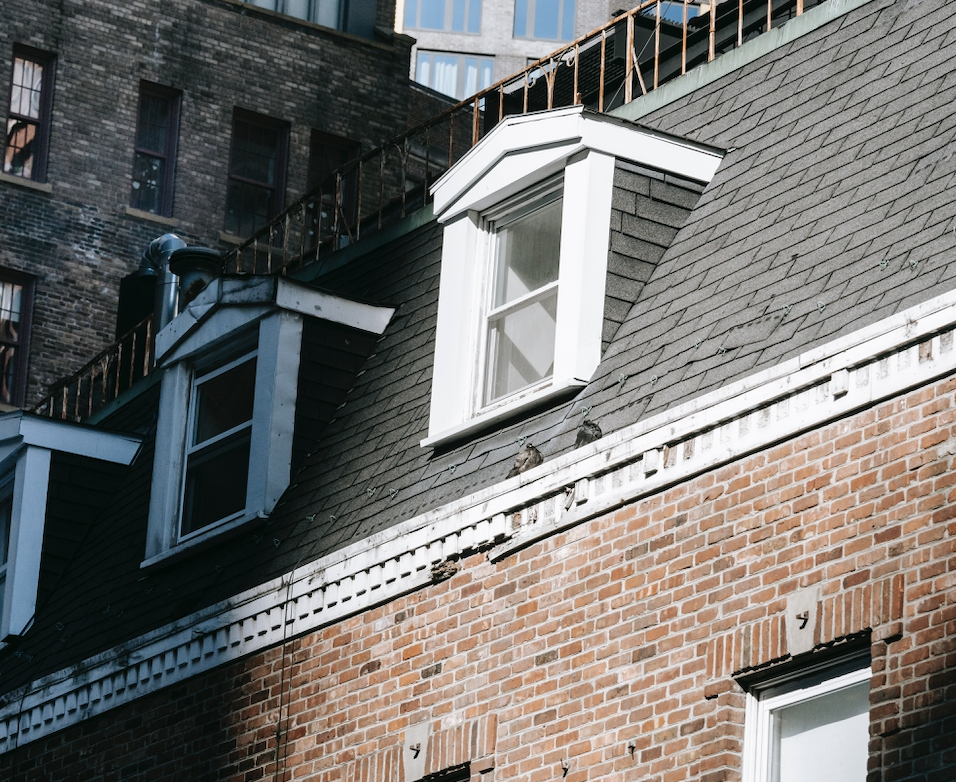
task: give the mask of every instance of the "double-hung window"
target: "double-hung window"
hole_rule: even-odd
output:
[[[514,204],[494,216],[486,216],[492,245],[488,308],[485,331],[483,405],[491,405],[551,379],[554,369],[562,214],[561,181],[549,183],[539,194],[520,196],[520,205]]]
[[[252,353],[199,375],[193,381],[189,435],[186,447],[186,465],[182,515],[181,538],[220,522],[228,521],[245,511],[250,455],[256,373],[256,354]]]
[[[225,231],[238,236],[249,236],[267,224],[282,208],[288,136],[288,125],[272,118],[237,109],[234,116],[227,196]]]
[[[55,58],[52,54],[20,46],[15,46],[4,145],[2,173],[42,182],[46,177],[46,165],[52,106],[53,78]]]
[[[171,215],[173,182],[177,138],[180,92],[142,81],[140,89],[130,205],[136,209],[163,216]]]
[[[747,705],[745,743],[744,782],[750,782],[865,782],[868,756],[870,668],[867,659],[851,659],[751,688]]]

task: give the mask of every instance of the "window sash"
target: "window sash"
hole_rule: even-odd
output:
[[[179,539],[183,540],[242,515],[247,505],[246,496],[251,455],[250,450],[254,417],[254,402],[255,386],[258,370],[258,351],[254,350],[194,378],[192,382],[182,483]],[[198,441],[201,391],[204,385],[249,362],[254,362],[252,377],[253,408],[248,418],[222,431]],[[239,460],[234,465],[228,488],[221,492],[229,509],[219,518],[210,519],[203,516],[203,509],[208,510],[211,504],[195,493],[196,482],[202,483],[207,480],[202,471],[218,460],[221,464],[238,456]]]
[[[134,156],[130,203],[133,208],[164,216],[171,216],[172,210],[173,182],[178,135],[180,95],[178,91],[141,81],[137,115],[137,126],[134,138]],[[159,144],[150,144],[146,128],[157,123],[157,119],[162,121],[164,135]]]
[[[486,292],[481,340],[482,361],[479,410],[496,406],[549,383],[554,373],[558,314],[557,304],[560,281],[560,235],[562,216],[557,221],[558,240],[554,248],[546,248],[556,253],[554,279],[548,279],[537,287],[496,305],[496,301],[503,297],[502,287],[506,261],[502,236],[520,223],[556,205],[563,216],[563,179],[549,181],[513,199],[486,218],[485,224],[490,237]],[[550,350],[549,367],[542,370],[539,363]],[[520,339],[520,345],[507,334],[509,319],[512,333]],[[532,337],[531,331],[546,329]]]
[[[52,107],[53,75],[55,68],[55,55],[23,46],[15,45],[13,49],[13,57],[6,115],[2,169],[3,173],[41,182],[45,180]],[[26,154],[21,154],[23,150],[28,150]],[[31,96],[25,101],[25,95]]]
[[[31,276],[11,270],[0,268],[0,402],[21,407],[25,401],[28,350],[31,325],[34,281]]]
[[[237,109],[234,115],[226,200],[225,231],[238,236],[249,236],[267,224],[280,210],[284,190],[288,135],[288,125],[278,120]],[[265,176],[255,176],[257,168],[265,172]],[[246,154],[241,150],[244,145]]]

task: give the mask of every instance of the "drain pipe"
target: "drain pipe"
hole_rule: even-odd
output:
[[[186,247],[186,243],[176,235],[165,234],[150,242],[142,258],[139,271],[142,276],[156,276],[153,315],[153,333],[156,334],[177,315],[177,306],[178,280],[169,267],[169,260],[174,251]]]

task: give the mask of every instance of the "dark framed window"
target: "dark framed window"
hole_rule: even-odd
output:
[[[282,209],[289,129],[287,124],[266,116],[236,109],[234,114],[225,221],[225,231],[238,236],[249,236],[267,224]]]
[[[575,9],[575,0],[515,0],[514,37],[536,39],[569,41],[574,39]]]
[[[34,279],[29,275],[0,268],[0,402],[18,407],[23,405],[25,400],[27,362],[32,314]]]
[[[346,4],[340,0],[245,0],[253,5],[336,29],[343,29],[345,9]]]
[[[333,234],[335,229],[336,184],[332,176],[335,171],[360,155],[360,145],[348,139],[313,130],[310,139],[310,152],[307,181],[308,191],[323,186],[320,195],[309,207],[313,236],[318,236],[320,241]],[[357,168],[345,173],[338,185],[341,211],[339,215],[339,234],[347,234],[346,225],[353,226],[357,216],[357,197],[358,173]]]
[[[481,0],[406,0],[404,23],[406,27],[416,29],[439,30],[462,33],[479,34],[481,25]]]
[[[171,216],[173,183],[177,142],[181,93],[175,90],[146,82],[141,82],[138,106],[130,205],[134,208],[164,216]]]
[[[13,63],[5,135],[2,173],[42,182],[46,177],[46,162],[48,149],[52,106],[53,79],[55,67],[55,55],[15,44],[13,51]]]

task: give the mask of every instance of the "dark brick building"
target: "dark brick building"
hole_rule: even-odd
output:
[[[408,57],[411,39],[393,33],[394,3],[354,2],[350,20],[343,7],[337,18],[343,32],[235,0],[153,0],[143,3],[28,0],[4,4],[0,29],[0,81],[7,138],[0,182],[0,282],[25,286],[22,329],[9,316],[4,320],[17,339],[5,339],[5,368],[16,376],[14,388],[3,391],[14,404],[34,403],[54,380],[73,372],[113,339],[119,281],[135,269],[149,240],[173,231],[189,242],[228,248],[231,234],[247,234],[350,155],[372,148],[406,128],[409,121]],[[28,374],[11,352],[30,353]],[[26,305],[32,291],[32,317]]]

